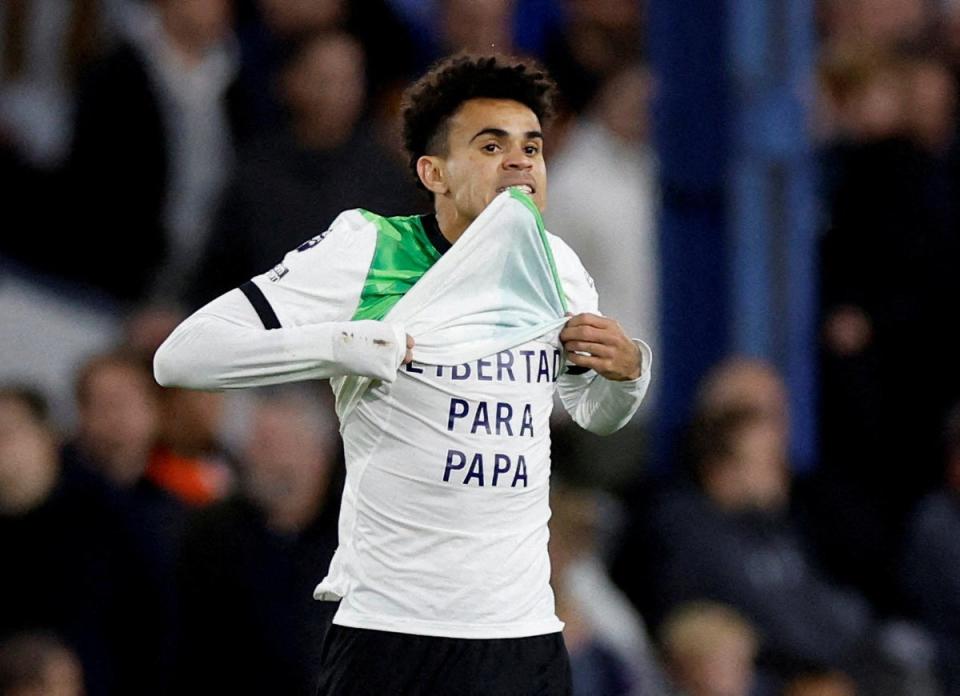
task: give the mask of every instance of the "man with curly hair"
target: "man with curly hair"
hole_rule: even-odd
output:
[[[184,322],[158,351],[154,368],[159,382],[197,388],[242,387],[302,379],[329,378],[336,394],[347,470],[339,528],[339,548],[314,597],[339,602],[320,654],[320,694],[570,694],[569,662],[556,617],[547,555],[550,459],[549,418],[556,392],[577,424],[604,434],[622,427],[636,411],[649,383],[651,356],[645,344],[627,337],[617,322],[599,315],[593,284],[573,250],[543,229],[540,213],[546,202],[543,123],[550,115],[555,85],[535,63],[460,55],[437,64],[406,92],[403,119],[411,169],[434,203],[434,214],[387,218],[365,210],[347,210],[326,230],[290,253],[275,268],[212,302]]]

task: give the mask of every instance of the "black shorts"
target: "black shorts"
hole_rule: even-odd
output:
[[[468,639],[422,636],[332,625],[327,633],[322,649],[318,696],[569,696],[572,692],[569,658],[560,633],[514,639]]]

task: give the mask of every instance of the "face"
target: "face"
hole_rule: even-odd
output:
[[[751,647],[734,640],[729,642],[716,645],[709,653],[689,660],[682,668],[679,680],[688,693],[694,696],[747,696],[750,692],[753,676],[753,656]]]
[[[157,417],[155,400],[146,376],[129,365],[114,363],[102,365],[88,376],[85,388],[85,397],[79,405],[79,429],[84,445],[104,469],[104,473],[122,483],[133,482],[142,474],[156,431]]]
[[[179,35],[200,46],[208,47],[228,36],[232,19],[232,8],[229,0],[167,0],[163,6],[168,24]]]
[[[15,508],[43,485],[57,465],[55,443],[49,430],[36,420],[27,407],[16,399],[0,398],[0,508]]]
[[[443,207],[456,214],[456,218],[468,224],[500,193],[510,186],[518,186],[528,193],[542,212],[546,207],[546,172],[543,154],[543,139],[539,120],[532,110],[520,103],[511,100],[483,98],[466,101],[449,121],[447,152],[444,156],[422,157],[418,166],[422,179],[429,190],[435,193],[438,215]]]
[[[331,460],[330,443],[317,433],[323,427],[311,416],[312,412],[301,408],[297,402],[264,402],[254,412],[248,438],[243,449],[248,494],[267,510],[274,511],[303,505],[305,498],[316,498],[319,482],[327,476]]]
[[[291,107],[294,111],[324,124],[325,128],[337,130],[351,130],[360,116],[365,97],[364,56],[361,46],[346,35],[336,35],[315,40],[296,61],[287,75],[285,82],[286,94]]]

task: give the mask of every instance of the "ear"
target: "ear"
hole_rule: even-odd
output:
[[[440,195],[445,194],[449,189],[447,183],[442,159],[435,156],[421,156],[417,162],[417,173],[420,180],[428,191]]]

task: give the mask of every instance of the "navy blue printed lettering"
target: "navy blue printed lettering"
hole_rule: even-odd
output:
[[[500,475],[509,472],[511,468],[511,462],[508,456],[498,453],[494,456],[494,466],[492,480],[492,486],[496,486]]]
[[[484,372],[484,367],[491,367],[492,365],[490,360],[481,359],[477,361],[477,377],[478,381],[492,381],[492,375],[486,374]]]
[[[448,483],[451,471],[463,469],[466,463],[466,457],[464,453],[456,450],[448,450],[445,470],[444,472],[443,481]],[[456,458],[460,459],[458,463],[454,465],[454,459]]]
[[[478,405],[475,415],[473,425],[471,429],[471,434],[475,434],[479,428],[483,427],[487,435],[491,434],[487,402],[481,401]]]
[[[448,431],[453,431],[454,421],[458,418],[462,418],[466,416],[469,410],[468,402],[462,399],[456,398],[451,398],[448,418]]]
[[[551,381],[549,362],[546,351],[541,350],[540,353],[539,366],[537,378],[537,382],[546,381]]]
[[[467,474],[463,481],[463,485],[468,485],[471,479],[472,478],[476,478],[480,487],[484,487],[483,459],[481,453],[476,453],[474,456]]]
[[[532,378],[531,359],[535,352],[536,351],[526,350],[519,351],[520,355],[524,356],[525,360],[526,368],[526,379],[527,383],[532,383]]]
[[[510,403],[498,402],[496,406],[496,422],[495,431],[497,435],[501,435],[501,424],[509,437],[514,435],[511,427],[510,420],[513,414],[513,409]]]
[[[528,430],[531,438],[534,437],[532,410],[531,404],[525,404],[522,416],[521,424],[519,432],[519,436],[523,436],[525,431]]]
[[[511,487],[516,487],[518,481],[523,480],[523,487],[526,488],[528,483],[527,476],[527,470],[524,456],[520,455],[517,460],[517,465],[513,480]]]
[[[503,381],[503,374],[505,370],[509,378],[512,383],[515,379],[512,368],[514,361],[514,356],[512,352],[508,351],[503,351],[497,354],[497,381]]]

